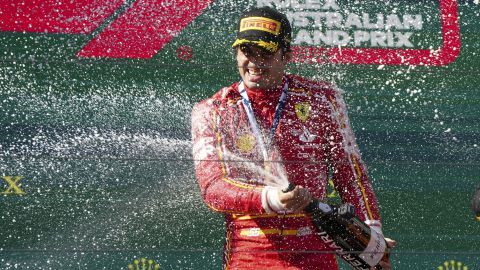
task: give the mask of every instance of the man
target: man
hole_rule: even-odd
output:
[[[475,219],[479,221],[480,221],[480,185],[478,186],[477,186],[472,199],[472,209],[475,214]]]
[[[192,127],[193,153],[198,181],[204,201],[214,210],[225,213],[226,223],[226,240],[224,258],[224,269],[338,269],[337,262],[333,251],[314,233],[315,229],[310,219],[303,210],[314,197],[321,199],[325,197],[329,175],[332,173],[336,189],[344,201],[353,204],[359,217],[381,233],[381,223],[375,196],[361,160],[347,116],[345,104],[338,89],[330,83],[309,81],[298,76],[284,74],[286,66],[292,57],[291,44],[291,27],[286,17],[272,8],[265,7],[251,9],[241,17],[238,28],[237,38],[233,44],[241,81],[224,88],[208,99],[196,105],[192,113]],[[282,191],[290,182],[296,185],[294,190],[287,192]],[[394,242],[389,240],[389,245],[393,246]]]

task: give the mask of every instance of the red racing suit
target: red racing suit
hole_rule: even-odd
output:
[[[270,160],[265,162],[251,127],[238,90],[239,82],[227,87],[193,107],[192,123],[193,154],[198,182],[204,201],[211,209],[224,213],[226,220],[226,241],[224,255],[224,269],[338,269],[337,262],[331,247],[314,234],[314,228],[309,217],[304,214],[275,213],[264,199],[267,185],[273,185],[277,182],[284,186],[281,175],[285,173],[288,181],[309,189],[313,196],[321,199],[325,198],[329,177],[333,178],[334,186],[344,202],[352,203],[360,219],[380,222],[376,198],[362,162],[347,115],[346,108],[339,89],[329,83],[310,81],[298,76],[284,75],[283,82],[288,81],[288,94],[281,118],[268,154]],[[258,124],[266,135],[271,126],[283,84],[279,88],[260,92],[246,89]],[[270,177],[263,172],[269,163]]]

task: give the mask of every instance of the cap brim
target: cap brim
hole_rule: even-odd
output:
[[[233,48],[245,44],[253,45],[259,47],[272,53],[274,53],[278,51],[279,47],[278,43],[272,41],[252,40],[241,38],[239,38],[235,40],[235,41],[232,45]]]

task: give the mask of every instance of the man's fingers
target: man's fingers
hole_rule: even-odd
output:
[[[387,270],[391,269],[391,266],[389,262],[388,263],[386,262],[380,261],[380,263],[379,263],[382,268]]]
[[[303,211],[303,209],[307,206],[309,202],[302,199],[302,200],[293,201],[290,205],[287,205],[287,208],[295,212],[299,212]]]
[[[397,244],[398,243],[394,240],[389,238],[385,238],[385,240],[387,243],[388,248],[395,248],[395,247]]]
[[[293,190],[285,193],[285,192],[280,191],[281,193],[281,194],[280,198],[281,202],[286,204],[290,202],[290,201],[294,199],[298,196],[299,188],[297,185]]]
[[[293,212],[302,212],[303,210],[308,204],[311,201],[312,197],[308,190],[300,186],[296,186],[295,189],[289,192],[285,193],[279,195],[280,201],[280,202],[284,204],[285,208]]]
[[[285,204],[287,204],[291,202],[291,201],[297,199],[299,195],[299,190],[300,190],[299,186],[296,186],[293,190],[285,193],[285,192],[280,191],[281,193],[279,197],[280,197],[280,201]]]

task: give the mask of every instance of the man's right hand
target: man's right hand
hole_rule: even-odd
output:
[[[289,213],[303,213],[304,209],[312,200],[312,196],[310,192],[305,188],[301,186],[296,186],[293,190],[286,192],[279,189],[278,191],[278,197],[280,202],[285,209]]]

